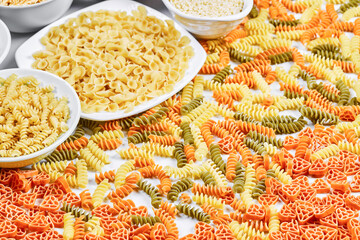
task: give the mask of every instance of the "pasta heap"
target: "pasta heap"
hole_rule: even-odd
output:
[[[18,77],[14,74],[6,79],[0,77],[0,157],[16,157],[33,153],[42,149],[54,143],[61,134],[68,130],[67,120],[70,118],[70,111],[67,104],[68,100],[64,97],[57,99],[52,91],[54,90],[53,86],[39,87],[40,82],[33,77]]]
[[[114,112],[120,110],[130,111],[139,104],[172,91],[174,86],[184,75],[188,67],[188,62],[194,56],[193,48],[189,45],[190,41],[188,37],[182,36],[174,26],[174,22],[169,20],[164,21],[152,16],[148,16],[145,7],[139,7],[137,11],[133,11],[131,16],[124,12],[109,11],[103,10],[95,12],[82,13],[79,17],[68,20],[65,24],[52,28],[46,36],[41,39],[41,42],[47,49],[33,54],[35,61],[32,67],[56,74],[64,79],[72,85],[79,96],[83,113],[91,113],[105,111]]]

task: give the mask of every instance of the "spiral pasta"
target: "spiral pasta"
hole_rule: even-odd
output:
[[[119,139],[102,139],[104,140],[100,140],[100,143],[99,141],[98,145],[102,150],[114,150],[118,148],[122,143],[123,142]]]
[[[57,147],[58,152],[59,151],[64,150],[68,150],[73,149],[78,151],[79,150],[87,146],[89,140],[84,136],[80,138],[73,141],[67,142],[62,143],[61,145]]]
[[[154,153],[152,153],[142,150],[133,148],[129,148],[127,149],[122,149],[118,151],[117,151],[121,158],[126,159],[134,159],[135,157],[139,157],[152,159],[154,157]]]
[[[172,185],[170,190],[167,195],[167,198],[172,201],[176,201],[178,199],[178,195],[182,192],[183,192],[191,188],[193,184],[193,181],[189,178],[185,178],[180,180],[179,181]]]
[[[345,150],[349,151],[358,155],[360,154],[360,148],[358,144],[355,144],[344,141],[342,141],[338,143],[338,148],[341,150]]]
[[[145,181],[140,179],[137,184],[139,188],[149,195],[151,198],[151,203],[153,207],[158,208],[160,208],[159,207],[161,203],[161,198],[158,189],[152,186]]]
[[[84,239],[85,233],[85,223],[82,219],[82,217],[78,218],[77,217],[74,223],[74,235],[73,240],[79,240]]]
[[[205,171],[201,173],[200,177],[203,181],[205,185],[214,185],[216,184],[215,180],[210,173],[210,172]]]
[[[74,216],[70,213],[66,213],[64,216],[64,231],[63,235],[64,239],[69,240],[73,239],[74,237],[74,232],[75,234],[74,227],[74,222],[73,218]]]
[[[92,196],[92,203],[94,207],[96,207],[100,205],[102,203],[107,191],[109,190],[111,186],[110,185],[108,179],[106,179],[101,182],[100,183],[95,190]]]
[[[72,206],[71,205],[64,202],[64,203],[61,209],[62,210],[70,214],[67,216],[74,216],[78,218],[79,217],[83,216],[84,221],[89,221],[92,217],[91,213],[84,210],[83,209]]]
[[[65,149],[67,150],[58,151],[56,150],[49,155],[49,156],[44,159],[45,160],[49,162],[63,161],[66,160],[72,160],[78,157],[78,155],[77,151],[72,149],[69,150]]]
[[[176,142],[174,145],[173,157],[177,160],[177,167],[180,168],[184,167],[187,163],[187,160],[184,149],[184,144],[180,142]]]
[[[195,218],[200,221],[208,223],[210,222],[210,216],[207,214],[203,212],[202,212],[198,209],[193,208],[189,205],[185,204],[180,204],[176,205],[176,207],[179,212],[184,214],[190,217]]]
[[[83,160],[78,160],[77,162],[76,160],[77,174],[78,186],[81,188],[86,188],[86,187],[88,183],[88,178],[87,165],[85,161]]]
[[[154,153],[156,155],[163,157],[170,157],[173,155],[174,147],[175,146],[164,146],[158,143],[153,143],[147,142],[149,143],[145,143],[139,148],[144,150],[146,150],[145,151]]]
[[[146,126],[157,122],[165,116],[169,110],[168,108],[164,107],[160,107],[157,111],[152,113],[153,114],[138,116],[140,117],[135,118],[132,124],[134,125],[132,126],[139,127]],[[120,136],[123,137],[123,136],[124,135]],[[113,136],[112,138],[114,138]]]
[[[85,224],[85,228],[87,231],[91,231],[96,230],[99,226],[100,228],[100,218],[96,216],[94,216],[90,218]]]
[[[315,152],[311,155],[311,160],[313,161],[317,159],[325,159],[338,154],[340,150],[340,149],[337,145],[333,144],[330,145],[325,147]]]
[[[275,163],[272,167],[272,168],[275,172],[276,177],[283,183],[286,184],[290,184],[292,181],[291,176],[290,176],[285,172],[284,171],[279,165]]]
[[[50,172],[54,171],[63,172],[68,164],[68,161],[64,160],[66,161],[51,162],[41,163],[37,163],[32,167],[40,172],[45,172],[49,174]]]
[[[224,209],[225,205],[221,200],[217,199],[214,197],[209,196],[202,194],[196,193],[193,197],[193,201],[200,205],[207,204],[217,209]]]
[[[160,218],[158,216],[152,217],[145,217],[141,216],[131,215],[131,223],[134,225],[143,225],[147,224],[154,225],[161,222]]]
[[[81,199],[81,206],[83,209],[88,211],[92,209],[93,207],[91,194],[90,194],[89,190],[85,189],[87,190],[82,191],[79,195]]]
[[[74,141],[84,136],[85,135],[85,131],[82,127],[78,125],[76,129],[75,130],[75,131],[70,137],[65,140],[65,142],[69,142]]]
[[[106,164],[110,163],[109,159],[109,155],[108,155],[100,148],[99,148],[97,144],[91,140],[90,140],[88,144],[86,149],[84,150],[88,149],[93,155],[99,159],[105,164]]]
[[[135,169],[135,165],[134,167],[135,161],[133,160],[131,160],[124,163],[116,170],[114,182],[115,187],[118,188],[125,184],[126,174]]]
[[[300,113],[304,116],[310,119],[313,123],[317,123],[325,125],[328,125],[337,124],[339,120],[338,116],[332,115],[334,114],[324,112],[317,109],[312,108],[304,106],[300,107]]]
[[[89,129],[95,134],[99,132],[101,130],[100,123],[102,122],[94,121],[90,120],[81,118],[79,122],[79,126],[80,125]]]
[[[211,160],[215,163],[218,169],[224,174],[226,173],[226,165],[221,156],[221,152],[220,148],[218,144],[211,144],[209,149],[210,153]]]
[[[280,223],[277,212],[275,208],[276,207],[272,205],[268,208],[270,208],[270,212],[269,227],[269,233],[270,233],[274,232],[279,231],[280,227]]]
[[[99,171],[104,167],[104,163],[90,152],[90,150],[86,149],[81,149],[80,154],[80,158],[85,161],[88,167],[96,170]]]

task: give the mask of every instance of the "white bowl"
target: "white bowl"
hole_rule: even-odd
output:
[[[2,63],[8,54],[10,49],[11,43],[11,36],[9,30],[4,22],[0,19],[0,64]]]
[[[59,77],[53,74],[46,72],[37,70],[29,69],[22,69],[16,68],[12,69],[0,70],[0,77],[5,78],[9,77],[10,75],[15,74],[20,77],[29,76],[33,76],[39,81],[41,86],[53,85],[55,89],[53,91],[56,97],[59,98],[65,96],[68,98],[68,104],[70,111],[70,117],[67,122],[69,129],[65,132],[59,136],[59,137],[54,143],[47,147],[41,150],[27,155],[23,155],[18,157],[0,157],[0,168],[16,168],[26,166],[37,162],[44,158],[48,155],[54,150],[70,136],[74,131],[79,121],[81,109],[80,105],[80,101],[74,89],[65,81]]]
[[[69,9],[71,4],[74,0],[46,0],[40,3],[30,5],[18,6],[0,6],[0,17],[7,25],[12,32],[24,33],[27,32],[33,32],[38,30],[42,27],[56,20],[60,17]]]
[[[95,12],[101,10],[124,11],[131,13],[131,11],[135,10],[140,6],[145,6],[150,16],[154,16],[162,20],[170,20],[170,18],[159,12],[151,8],[134,1],[126,0],[110,0],[98,3],[70,14],[45,27],[31,37],[18,48],[15,54],[15,59],[18,67],[23,68],[32,68],[32,64],[35,60],[33,57],[33,52],[45,50],[45,47],[41,44],[40,39],[47,34],[52,27],[58,26],[64,23],[71,18],[78,17],[80,13],[91,11]],[[182,36],[187,36],[190,40],[190,46],[193,47],[195,54],[189,61],[189,67],[186,71],[184,77],[175,84],[173,91],[154,98],[146,102],[144,102],[134,107],[133,111],[127,112],[121,110],[114,112],[104,112],[106,111],[91,113],[82,113],[81,118],[98,121],[105,121],[118,119],[128,117],[145,111],[165,101],[183,88],[197,75],[206,59],[206,53],[203,48],[195,38],[178,24],[175,22],[175,28],[180,32]]]
[[[200,17],[187,14],[183,13],[178,9],[168,0],[162,0],[166,7],[168,8],[175,20],[190,32],[194,34],[195,37],[205,39],[215,39],[226,35],[238,25],[248,15],[251,10],[253,6],[253,0],[244,0],[244,4],[243,8],[241,12],[237,14],[223,17]]]

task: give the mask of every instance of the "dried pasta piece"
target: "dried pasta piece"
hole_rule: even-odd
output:
[[[110,189],[110,185],[107,178],[98,185],[94,192],[92,196],[92,203],[95,208],[99,206],[102,203],[107,191]]]
[[[104,140],[100,140],[100,143],[99,141],[98,145],[102,150],[114,150],[118,148],[122,143],[123,142],[119,139],[102,139]]]

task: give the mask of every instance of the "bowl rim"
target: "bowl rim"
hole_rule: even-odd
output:
[[[253,6],[253,0],[244,0],[244,4],[243,8],[241,12],[236,14],[222,17],[201,17],[183,13],[183,12],[178,9],[168,0],[162,0],[162,1],[167,8],[171,11],[184,18],[187,18],[192,20],[209,21],[223,21],[228,22],[238,20],[247,16],[250,12]]]
[[[38,3],[28,5],[24,5],[6,6],[0,5],[0,8],[13,9],[26,9],[33,8],[48,4],[51,2],[56,1],[54,0],[45,0],[45,1]],[[63,1],[65,0],[60,0]]]
[[[0,19],[0,25],[2,26],[6,33],[5,32],[6,38],[6,44],[3,54],[0,55],[0,64],[4,61],[8,54],[10,50],[12,39],[11,40],[11,35],[9,29],[5,23]]]
[[[7,72],[12,72],[15,74],[20,74],[19,71],[25,71],[31,73],[31,72],[36,73],[43,74],[56,79],[64,84],[69,92],[68,96],[72,95],[75,96],[75,104],[78,109],[70,109],[75,116],[75,120],[73,125],[68,127],[70,128],[58,137],[55,142],[48,146],[40,150],[33,153],[16,157],[0,157],[0,162],[4,163],[5,162],[9,163],[10,162],[18,162],[35,158],[45,154],[54,150],[61,144],[73,133],[77,126],[80,119],[80,115],[81,109],[80,101],[75,91],[70,84],[58,76],[54,74],[40,70],[23,68],[11,68],[7,69],[0,70],[0,74]],[[46,78],[40,82],[46,83]]]

